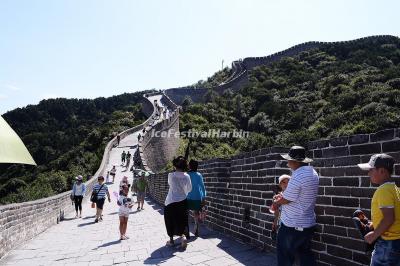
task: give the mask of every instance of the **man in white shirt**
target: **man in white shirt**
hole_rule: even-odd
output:
[[[311,248],[311,243],[316,223],[316,218],[314,210],[317,196],[318,195],[319,179],[317,172],[312,167],[307,164],[313,161],[305,156],[305,148],[298,146],[293,146],[290,150],[288,154],[281,155],[284,159],[288,160],[288,166],[292,171],[292,175],[287,188],[283,193],[282,198],[273,203],[277,209],[282,204],[281,221],[281,226],[278,233],[277,242],[277,255],[278,265],[293,265],[296,255],[299,259],[300,265],[312,266],[316,264]]]

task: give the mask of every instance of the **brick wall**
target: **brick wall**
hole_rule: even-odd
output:
[[[165,90],[165,94],[173,100],[176,104],[181,105],[186,96],[190,96],[191,99],[195,102],[204,102],[203,96],[204,96],[208,89],[204,88],[197,88],[189,86],[190,87],[174,88],[173,88]]]
[[[6,205],[0,206],[0,258],[15,247],[34,237],[47,229],[63,220],[65,214],[74,210],[69,197],[70,191],[64,193],[50,197],[34,201]],[[90,198],[88,194],[91,194],[93,186],[99,175],[103,175],[106,170],[106,167],[109,161],[109,153],[112,147],[116,145],[117,139],[115,136],[106,146],[101,164],[99,168],[91,180],[85,183],[87,187],[87,197],[85,197],[85,202]],[[141,130],[146,123],[150,120],[146,120],[146,122],[133,128],[120,133],[122,138],[138,130]]]
[[[142,159],[143,169],[154,171],[152,172],[157,172],[164,167],[175,156],[180,144],[180,138],[173,133],[177,132],[179,135],[179,109],[175,110],[169,118],[160,122],[155,125],[144,134],[143,137],[139,143],[139,153]],[[162,133],[166,133],[169,131],[173,134],[164,136],[162,135],[156,135]]]
[[[292,57],[302,52],[317,48],[325,44],[346,43],[357,42],[355,41],[370,39],[389,39],[394,38],[394,36],[388,35],[378,35],[376,36],[370,36],[348,41],[330,42],[324,42],[312,41],[296,45],[287,49],[267,56],[259,57],[249,57],[232,62],[232,66],[233,74],[228,79],[218,86],[214,87],[213,90],[221,94],[225,90],[229,88],[234,91],[238,90],[248,84],[248,71],[258,66],[265,65],[278,61],[284,57]],[[207,91],[207,88],[197,88],[190,86],[186,87],[168,89],[164,92],[176,103],[180,105],[186,96],[190,96],[194,102],[204,102],[204,96]]]
[[[366,173],[359,169],[355,164],[367,162],[372,154],[383,152],[391,155],[400,163],[400,129],[390,129],[371,134],[356,135],[312,142],[308,144],[309,154],[315,160],[312,164],[320,175],[320,186],[316,209],[318,226],[312,245],[320,265],[368,265],[370,258],[364,251],[365,245],[358,233],[353,227],[351,216],[354,210],[358,208],[365,210],[370,218],[370,202],[376,187],[372,186]],[[274,242],[271,238],[271,228],[273,217],[267,210],[277,185],[277,178],[282,174],[290,173],[285,160],[281,159],[280,154],[289,151],[284,147],[272,147],[241,154],[228,159],[214,159],[206,161],[200,163],[199,171],[203,174],[207,191],[208,226],[232,236],[242,241],[261,248],[274,249]],[[167,174],[159,174],[150,178],[150,192],[159,202],[163,203],[168,187],[165,181]],[[400,164],[396,164],[394,176],[396,183],[400,186]]]
[[[142,169],[149,170],[156,172],[165,167],[168,162],[174,157],[179,147],[180,142],[179,133],[179,115],[180,107],[175,104],[169,97],[162,93],[163,95],[160,101],[173,111],[170,111],[170,115],[168,119],[164,119],[146,127],[146,131],[142,136],[138,144],[138,155],[140,158]],[[172,134],[162,135],[160,133],[164,134],[170,132]],[[152,115],[154,117],[154,111]]]

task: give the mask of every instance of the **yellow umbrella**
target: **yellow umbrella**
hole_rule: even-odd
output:
[[[19,163],[24,164],[37,165],[36,164],[32,157],[20,138],[4,119],[0,115],[0,163]]]

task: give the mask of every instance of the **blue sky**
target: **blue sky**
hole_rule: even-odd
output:
[[[399,1],[339,0],[332,1],[312,0],[286,0],[282,1],[262,0],[201,0],[196,1],[188,0],[148,0],[144,1],[124,0],[106,1],[96,0],[0,0],[0,114],[15,108],[37,103],[42,99],[58,97],[75,98],[91,98],[114,95],[154,88],[161,89],[189,85],[206,78],[221,68],[222,59],[228,65],[235,59],[253,56],[264,56],[306,41],[332,41],[347,40],[372,35],[387,34],[400,36],[399,20],[396,13],[400,8]]]

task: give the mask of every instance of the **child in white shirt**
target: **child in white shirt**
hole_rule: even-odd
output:
[[[124,184],[122,187],[122,192],[118,199],[117,204],[120,206],[119,211],[120,227],[119,225],[120,235],[120,240],[125,240],[129,238],[126,234],[127,228],[128,219],[130,210],[133,206],[134,204],[132,200],[128,195],[129,191],[129,187],[128,186]]]

